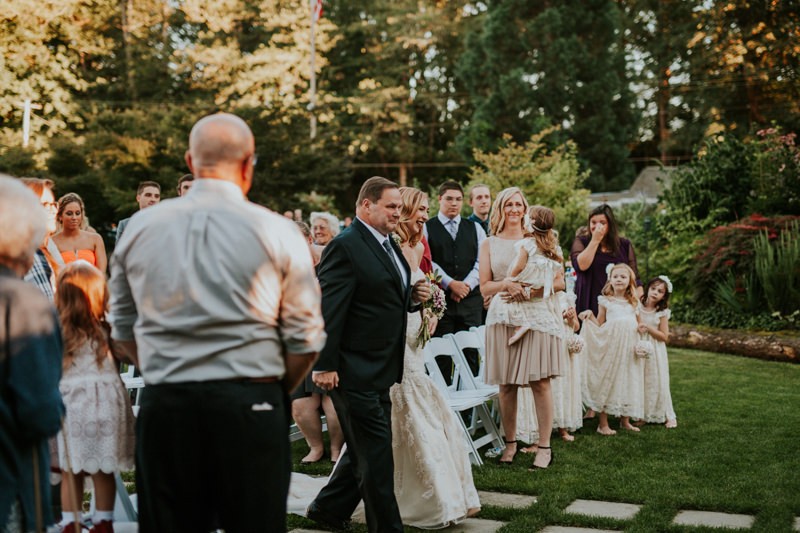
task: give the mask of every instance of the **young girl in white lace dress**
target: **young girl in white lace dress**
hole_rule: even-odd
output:
[[[608,414],[621,417],[620,428],[632,431],[640,430],[630,423],[630,418],[642,418],[644,411],[644,375],[643,360],[635,356],[634,349],[639,339],[638,326],[638,300],[636,296],[635,275],[627,264],[619,263],[608,266],[608,280],[598,299],[598,314],[596,318],[590,309],[579,315],[584,321],[581,335],[585,342],[585,379],[584,402],[593,410],[600,413],[597,432],[603,435],[613,435],[617,432],[611,429],[608,422]]]
[[[118,373],[117,366],[110,354],[105,316],[108,298],[105,274],[87,262],[77,261],[66,266],[60,273],[57,283],[56,302],[62,326],[64,344],[63,373],[60,388],[67,411],[62,431],[58,436],[59,460],[63,475],[61,494],[63,512],[62,524],[64,532],[78,533],[75,522],[79,523],[85,476],[90,475],[94,486],[96,510],[92,518],[92,533],[113,533],[113,512],[115,496],[115,472],[131,470],[134,465],[134,442],[133,415],[128,395]]]
[[[562,440],[569,442],[574,441],[574,436],[570,434],[583,426],[582,383],[583,355],[581,350],[570,349],[570,340],[579,329],[580,325],[575,308],[575,295],[570,292],[561,292],[556,293],[563,319],[563,324],[569,357],[568,362],[564,366],[562,375],[551,380],[551,384],[554,407],[554,420],[553,427],[558,429]]]
[[[652,355],[644,361],[644,385],[645,389],[643,421],[649,423],[664,423],[667,428],[677,428],[677,419],[672,403],[666,342],[669,336],[668,322],[670,317],[669,298],[672,291],[672,282],[665,276],[659,276],[647,282],[639,309],[640,324],[639,330],[643,337],[652,343]]]
[[[548,208],[536,205],[529,208],[524,220],[524,227],[526,231],[526,237],[514,244],[519,256],[509,272],[509,280],[527,285],[531,289],[543,289],[543,298],[548,299],[553,293],[554,280],[562,267],[563,254],[558,244],[557,233],[551,228],[555,221],[555,214]],[[512,302],[507,304],[507,311],[510,324],[519,326],[507,343],[512,345],[523,337],[525,333],[531,330],[549,330],[552,322],[552,314],[558,310],[558,304],[552,300],[552,313],[532,312],[530,307]],[[539,238],[535,238],[538,232]]]

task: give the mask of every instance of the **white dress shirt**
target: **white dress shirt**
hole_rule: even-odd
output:
[[[479,264],[478,253],[474,262],[473,267],[462,282],[466,283],[471,290],[479,285]],[[442,284],[446,290],[453,278],[448,274],[434,261],[432,261],[433,268],[438,271],[442,279]],[[436,215],[449,234],[448,224],[450,220],[453,220],[457,228],[460,223],[462,216],[458,215],[452,219],[450,219],[440,212]],[[475,224],[477,235],[477,245],[479,251],[481,243],[486,239],[486,233],[481,226],[476,222],[472,222]],[[423,232],[426,239],[428,239],[427,226],[423,226]]]

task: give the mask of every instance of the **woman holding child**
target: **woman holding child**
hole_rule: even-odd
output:
[[[560,375],[565,355],[562,340],[557,336],[563,328],[557,306],[551,306],[545,301],[553,290],[564,290],[563,272],[557,262],[557,241],[552,239],[553,211],[536,205],[529,214],[526,227],[526,214],[529,210],[528,203],[519,188],[511,187],[500,192],[493,205],[490,223],[491,235],[481,246],[479,261],[481,291],[484,297],[492,297],[486,323],[487,383],[499,385],[499,398],[506,445],[499,462],[510,465],[517,452],[516,432],[518,387],[526,385],[532,388],[539,427],[539,438],[533,468],[547,468],[552,462],[550,442],[553,420],[553,407],[550,378]],[[519,275],[528,270],[529,261],[537,262],[549,275],[543,277],[541,285],[524,283]]]

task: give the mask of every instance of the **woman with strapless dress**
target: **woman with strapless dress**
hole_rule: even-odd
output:
[[[85,216],[84,203],[80,196],[75,193],[68,193],[59,199],[56,219],[60,229],[51,239],[57,246],[65,264],[80,260],[84,260],[95,266],[105,274],[107,266],[107,258],[104,244],[100,235],[82,230],[81,226]]]

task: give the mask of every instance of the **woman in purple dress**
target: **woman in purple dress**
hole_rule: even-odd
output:
[[[579,313],[590,308],[596,316],[598,309],[597,299],[607,280],[606,266],[610,264],[624,263],[629,265],[635,273],[638,297],[641,297],[642,285],[639,275],[633,246],[629,240],[618,235],[618,228],[611,207],[606,204],[602,204],[591,211],[588,218],[588,234],[581,236],[580,229],[572,245],[570,254],[572,263],[577,275],[575,289],[577,298],[575,310]]]

